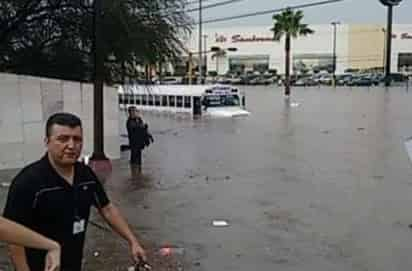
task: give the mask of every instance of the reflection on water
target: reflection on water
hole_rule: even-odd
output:
[[[146,200],[151,212],[150,221],[134,217],[134,223],[155,227],[160,234],[192,246],[199,245],[204,251],[192,252],[208,270],[220,270],[223,263],[236,270],[257,265],[262,270],[273,270],[273,257],[282,256],[276,263],[286,267],[292,262],[296,270],[367,270],[405,269],[412,265],[412,260],[407,254],[412,248],[408,226],[411,220],[410,211],[412,204],[412,168],[403,142],[411,136],[412,94],[405,88],[307,88],[293,89],[290,101],[286,103],[280,88],[268,87],[243,88],[247,96],[247,110],[252,113],[249,117],[218,119],[151,113],[142,113],[155,138],[155,143],[143,151],[143,178],[134,182],[130,180],[122,189],[122,197],[131,202]],[[209,231],[210,221],[217,217],[231,221],[231,226],[223,234]],[[219,255],[241,254],[237,262]],[[120,174],[130,175],[128,165],[122,165],[126,170]],[[246,255],[239,252],[247,249]]]

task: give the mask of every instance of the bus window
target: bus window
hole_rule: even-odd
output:
[[[132,95],[130,94],[126,94],[125,96],[127,96],[125,98],[127,99],[125,99],[127,104],[132,104]]]
[[[148,95],[148,105],[153,106],[153,95]]]
[[[175,105],[175,96],[169,96],[169,105],[170,107],[174,107]]]
[[[183,107],[183,96],[177,96],[176,103],[177,107]]]
[[[159,95],[155,95],[154,97],[155,99],[155,106],[160,106],[161,102],[161,99]]]
[[[204,104],[208,107],[230,106],[239,106],[240,104],[239,98],[238,95],[207,95],[204,100]]]
[[[187,108],[191,108],[191,96],[184,96],[184,107]]]
[[[142,105],[147,105],[147,95],[142,95]]]
[[[140,105],[141,103],[141,95],[135,95],[136,99],[136,105]]]
[[[162,106],[167,106],[168,105],[167,100],[167,96],[161,96],[162,104]]]
[[[225,95],[227,96],[222,96],[222,101],[225,106],[239,106],[240,104],[239,98],[238,95]]]

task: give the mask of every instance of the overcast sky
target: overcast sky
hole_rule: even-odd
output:
[[[303,10],[305,15],[304,22],[311,24],[326,24],[336,20],[345,23],[372,23],[385,24],[386,20],[386,8],[377,0],[344,0],[346,1],[315,7],[307,8]],[[316,2],[321,0],[239,0],[239,2],[228,5],[210,9],[204,10],[203,15],[204,20],[231,16],[265,10],[275,9],[290,6]],[[233,20],[225,22],[205,24],[206,28],[213,28],[225,26],[254,25],[270,25],[272,22],[270,14],[266,15]],[[394,9],[394,23],[412,24],[412,0],[404,0],[401,4]],[[203,0],[204,6],[218,2],[221,2],[225,0]],[[197,11],[190,14],[197,20],[198,16]],[[199,5],[189,5],[189,8],[195,8]]]

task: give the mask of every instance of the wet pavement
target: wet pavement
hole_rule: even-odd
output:
[[[286,103],[279,88],[267,87],[244,88],[251,116],[231,119],[192,119],[187,116],[145,113],[144,117],[149,123],[156,141],[144,154],[143,176],[136,180],[131,180],[125,152],[121,161],[114,161],[112,177],[105,184],[114,202],[121,207],[133,228],[137,231],[150,249],[152,260],[156,258],[157,270],[197,270],[201,271],[230,270],[325,270],[369,270],[380,271],[409,269],[412,264],[412,231],[409,227],[412,222],[412,168],[403,141],[412,135],[412,93],[403,87],[386,90],[382,88],[297,88],[292,93],[291,102]],[[110,233],[90,224],[85,270],[126,270],[129,263],[126,247]],[[158,250],[163,246],[176,247],[174,257],[164,257]],[[5,171],[0,174],[0,182],[7,181],[14,173]],[[223,227],[213,226],[213,220],[222,220],[229,224]],[[0,247],[0,267],[5,264],[5,251]],[[6,188],[0,188],[0,205],[4,204]],[[99,225],[104,223],[96,217],[92,220]]]

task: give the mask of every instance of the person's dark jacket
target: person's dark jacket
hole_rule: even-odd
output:
[[[127,126],[127,130],[128,134],[130,148],[136,148],[143,149],[145,146],[145,133],[146,135],[145,129],[146,131],[145,126],[141,118],[131,119],[133,118],[128,118],[126,126]]]
[[[154,138],[153,137],[149,131],[148,125],[146,124],[144,124],[145,131],[144,138],[144,145],[147,147],[152,143],[154,142]]]
[[[148,146],[152,143],[154,142],[153,136],[150,133],[148,129],[148,125],[143,122],[141,118],[137,118],[135,119],[129,118],[127,121],[127,128],[130,148],[136,148],[143,149],[143,148]]]

